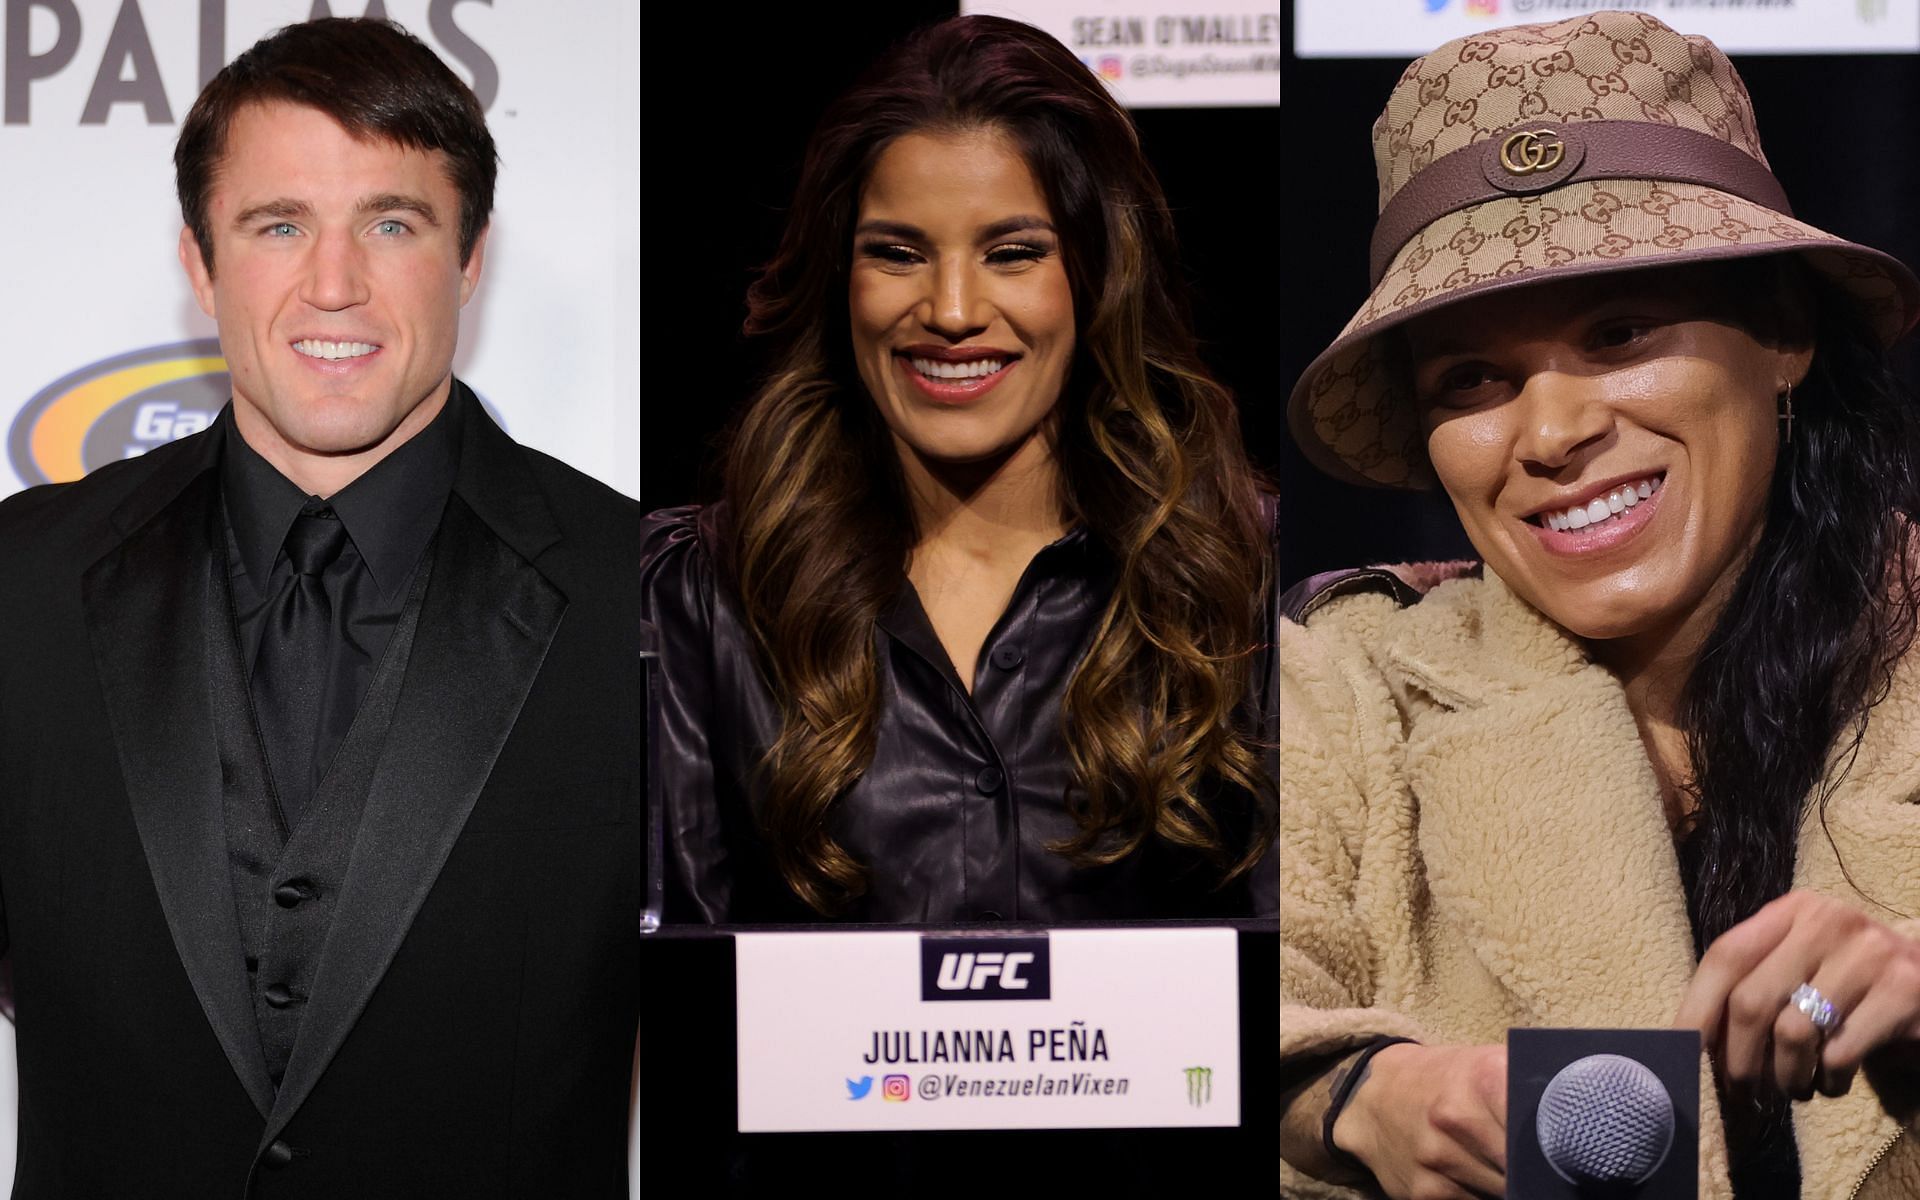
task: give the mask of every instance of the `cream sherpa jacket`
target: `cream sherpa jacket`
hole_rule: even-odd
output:
[[[1509,1026],[1669,1027],[1696,965],[1678,866],[1655,777],[1618,682],[1561,630],[1491,577],[1447,581],[1406,609],[1378,594],[1339,598],[1281,634],[1281,1045],[1283,1058],[1322,1055],[1390,1033],[1434,1043],[1502,1043]],[[1920,925],[1875,908],[1845,881],[1835,847],[1864,893],[1905,915],[1920,914],[1920,665],[1911,656],[1888,698],[1874,709],[1860,755],[1827,807],[1831,845],[1814,816],[1799,841],[1795,886],[1845,898],[1915,937]],[[1795,1125],[1807,1200],[1920,1199],[1920,1080],[1867,1079],[1864,1071],[1847,1096],[1795,1105]],[[1718,1104],[1703,1063],[1699,1195],[1724,1200],[1731,1195]],[[1282,1167],[1282,1194],[1291,1197],[1355,1196]]]

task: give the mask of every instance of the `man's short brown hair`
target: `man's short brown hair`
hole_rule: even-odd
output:
[[[284,27],[245,51],[210,81],[188,112],[175,148],[176,186],[183,215],[211,271],[214,255],[207,203],[233,117],[246,105],[281,101],[322,110],[355,137],[386,140],[413,149],[446,153],[449,175],[461,198],[460,249],[462,263],[468,260],[492,209],[499,158],[477,97],[426,45],[393,22],[374,19],[328,18]]]

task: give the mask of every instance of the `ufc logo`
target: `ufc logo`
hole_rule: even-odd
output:
[[[995,976],[999,976],[999,987],[1009,990],[1025,990],[1030,982],[1020,976],[1021,968],[1034,962],[1034,954],[1026,952],[1004,954],[1000,952],[948,953],[944,955],[936,982],[941,990],[983,990]]]
[[[921,937],[922,1001],[1043,1000],[1051,997],[1049,941],[1045,935],[926,936]]]

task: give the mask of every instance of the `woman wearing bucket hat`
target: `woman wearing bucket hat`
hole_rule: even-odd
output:
[[[1313,581],[1287,605],[1306,625],[1282,630],[1282,1050],[1293,1084],[1282,1125],[1287,1194],[1349,1195],[1337,1185],[1373,1182],[1394,1197],[1498,1195],[1504,1185],[1505,1030],[1516,1025],[1698,1027],[1713,1061],[1700,1112],[1702,1196],[1920,1196],[1920,664],[1910,661],[1920,595],[1912,533],[1920,511],[1920,422],[1889,376],[1884,351],[1920,314],[1920,286],[1898,261],[1795,221],[1762,155],[1746,93],[1723,54],[1642,14],[1611,12],[1453,41],[1408,67],[1374,130],[1382,194],[1367,304],[1294,389],[1289,419],[1308,456],[1343,479],[1446,490],[1484,566],[1398,577],[1381,571]]]

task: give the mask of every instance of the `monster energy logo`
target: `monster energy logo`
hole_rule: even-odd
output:
[[[1184,1068],[1187,1087],[1187,1096],[1190,1104],[1197,1108],[1211,1101],[1211,1084],[1213,1072],[1210,1067],[1199,1066]]]

